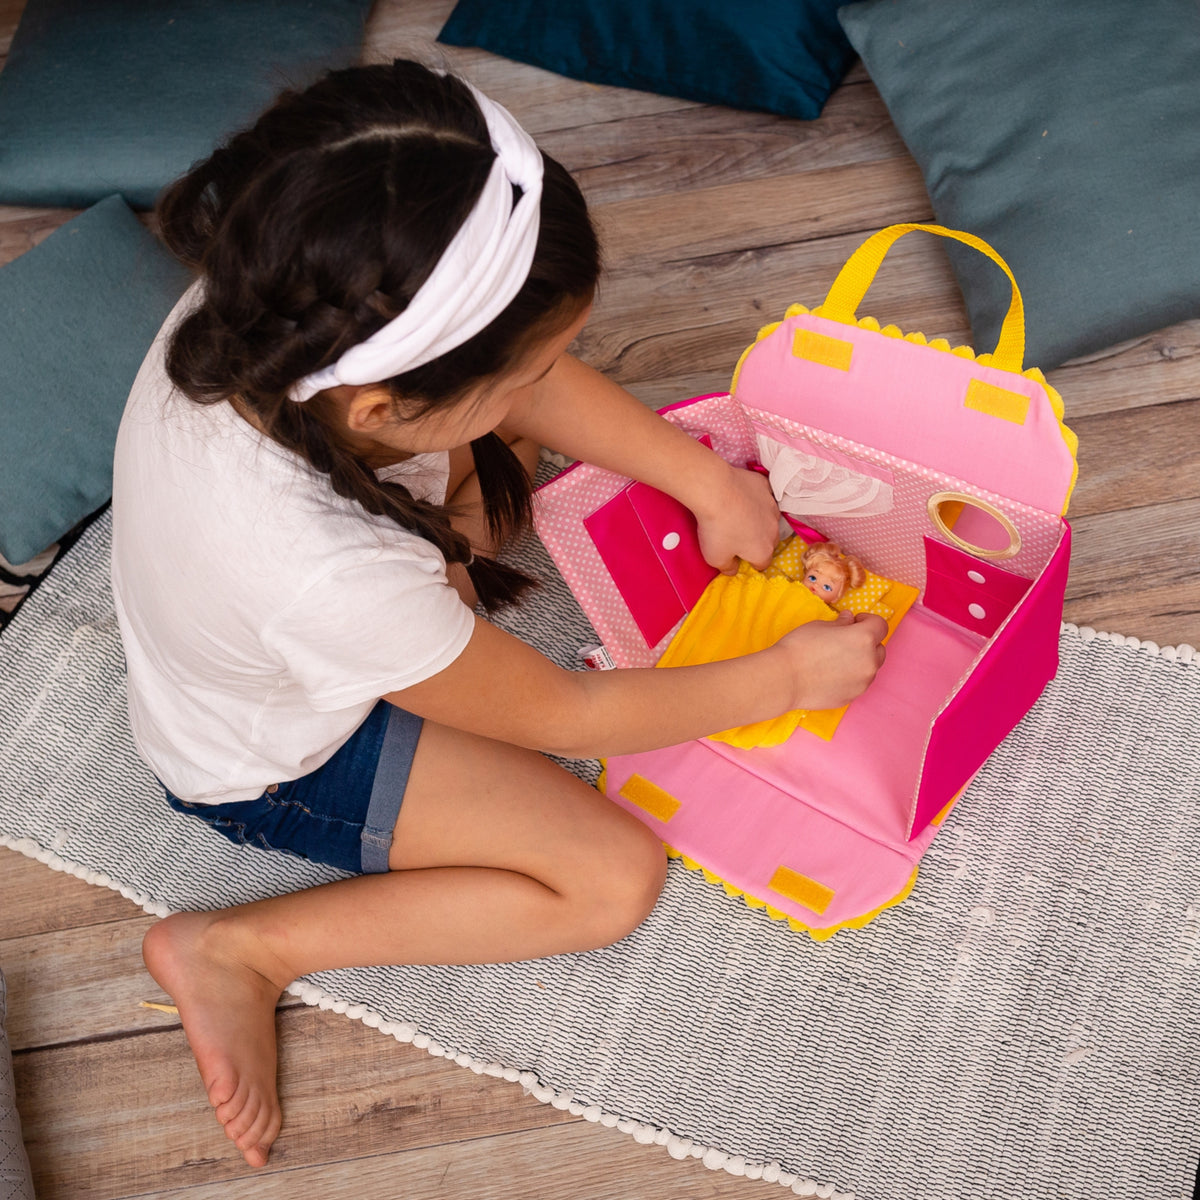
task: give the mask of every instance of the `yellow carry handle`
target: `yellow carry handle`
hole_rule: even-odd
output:
[[[1002,257],[986,242],[971,234],[932,224],[904,223],[886,227],[869,238],[848,258],[831,287],[824,303],[817,311],[821,316],[850,325],[857,323],[856,313],[886,254],[896,240],[907,233],[918,230],[953,239],[970,246],[987,256],[1003,270],[1012,285],[1012,299],[1002,325],[996,350],[991,357],[991,365],[1020,374],[1023,368],[1025,329],[1023,302],[1014,276]]]

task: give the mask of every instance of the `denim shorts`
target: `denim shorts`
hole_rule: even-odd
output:
[[[422,719],[381,699],[354,733],[323,766],[297,780],[272,785],[257,799],[216,804],[182,801],[165,788],[168,802],[178,812],[197,817],[233,842],[282,851],[357,874],[387,872],[389,850],[422,726]]]

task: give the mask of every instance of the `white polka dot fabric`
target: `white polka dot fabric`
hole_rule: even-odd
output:
[[[1058,543],[1062,521],[1057,515],[1046,513],[980,488],[967,481],[915,464],[823,431],[753,408],[745,410],[755,430],[786,444],[795,441],[810,452],[827,448],[832,462],[860,461],[863,474],[876,475],[883,468],[892,482],[894,507],[887,515],[864,518],[824,515],[812,518],[812,525],[845,550],[858,556],[872,571],[924,589],[925,575],[923,536],[952,544],[930,519],[927,508],[930,497],[945,490],[979,498],[1005,514],[1020,532],[1022,544],[1019,553],[1004,563],[1004,569],[1031,579],[1038,577]]]
[[[538,534],[618,667],[652,667],[663,652],[678,628],[678,621],[656,645],[648,646],[583,523],[585,518],[613,498],[631,480],[581,462],[535,492],[534,519]],[[742,466],[755,457],[754,439],[743,409],[728,395],[712,395],[668,410],[662,415],[697,438],[709,434],[714,450],[729,461]]]
[[[664,411],[664,416],[697,438],[708,433],[715,451],[739,466],[758,459],[758,438],[765,437],[829,458],[832,463],[890,483],[893,505],[887,514],[864,517],[823,515],[811,518],[813,526],[848,552],[857,555],[873,573],[923,589],[926,583],[924,537],[952,544],[928,517],[929,497],[944,491],[975,497],[993,506],[1011,520],[1021,536],[1021,551],[1003,563],[1004,569],[1032,580],[1040,574],[1060,541],[1061,519],[957,478],[758,409],[744,407],[729,394],[702,397]],[[652,666],[665,650],[678,627],[678,622],[656,645],[648,646],[584,525],[584,519],[630,483],[628,479],[583,463],[572,467],[535,493],[535,524],[538,533],[618,667]]]

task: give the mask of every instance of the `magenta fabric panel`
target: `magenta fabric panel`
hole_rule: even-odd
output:
[[[700,549],[697,523],[692,513],[684,505],[657,489],[638,483],[629,488],[629,495],[647,541],[668,576],[685,611],[690,611],[719,571],[707,563]]]
[[[947,545],[927,536],[924,540],[926,553],[926,588],[923,602],[927,608],[945,617],[961,627],[991,638],[1030,587],[1030,580],[1006,571],[992,563],[975,557],[956,547]]]
[[[696,520],[687,507],[657,489],[635,482],[589,516],[583,522],[648,646],[653,647],[689,612],[718,571],[707,564],[700,550]]]
[[[584,519],[584,524],[615,584],[648,646],[655,646],[687,612],[667,572],[647,538],[630,494],[631,489],[627,486],[616,497]]]
[[[917,837],[975,774],[987,758],[1029,710],[1057,670],[1060,627],[1070,556],[1070,528],[1064,521],[1062,539],[1048,565],[935,722],[925,752],[920,785],[911,823],[911,836]]]

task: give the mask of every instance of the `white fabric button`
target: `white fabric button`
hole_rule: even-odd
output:
[[[978,604],[973,603],[968,606],[968,611],[971,616],[978,620],[982,620],[986,615],[984,608]]]
[[[663,548],[668,551],[673,550],[679,546],[681,538],[678,532],[671,532],[664,536],[661,543]]]
[[[984,575],[976,570],[968,570],[967,575],[968,579],[977,584],[982,584],[986,582]]]

